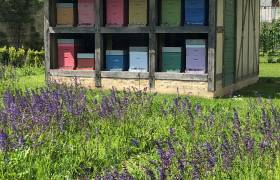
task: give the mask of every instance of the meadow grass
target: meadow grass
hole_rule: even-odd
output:
[[[29,76],[22,75],[18,80],[17,87],[23,90],[43,88],[32,95],[26,92],[17,94],[5,94],[4,105],[0,110],[0,146],[2,150],[0,154],[0,179],[7,179],[106,179],[132,179],[160,179],[280,179],[280,158],[279,135],[280,115],[279,84],[280,71],[274,71],[279,65],[261,64],[261,78],[259,83],[236,93],[236,98],[228,97],[216,99],[209,99],[171,95],[157,95],[141,92],[125,92],[86,90],[81,88],[57,86],[45,89],[44,75],[40,74]],[[3,133],[7,133],[9,138],[4,138]]]

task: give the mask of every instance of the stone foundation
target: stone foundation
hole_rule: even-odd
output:
[[[77,78],[72,77],[68,77],[54,76],[50,76],[50,80],[53,82],[55,82],[59,84],[74,85],[75,85],[75,81],[80,85],[83,87],[88,88],[95,88],[95,79],[93,78],[75,77]]]
[[[149,80],[147,79],[122,79],[106,78],[102,78],[101,80],[102,88],[107,89],[112,89],[112,87],[117,88],[115,89],[122,90],[124,88],[135,88],[140,89],[149,88]]]
[[[155,83],[155,87],[154,91],[165,94],[177,94],[179,91],[179,94],[181,94],[193,96],[197,96],[209,98],[213,97],[214,94],[213,93],[208,91],[208,83],[206,82],[187,81],[163,80],[156,80]]]

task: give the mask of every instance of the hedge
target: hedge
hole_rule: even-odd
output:
[[[13,47],[4,47],[0,48],[0,64],[5,65],[11,65],[15,67],[21,67],[25,65],[34,66],[38,67],[39,66],[43,66],[44,64],[45,55],[44,50],[39,51],[30,49],[26,50],[22,48],[19,48],[17,49]]]

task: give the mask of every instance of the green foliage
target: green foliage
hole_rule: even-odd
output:
[[[149,179],[145,174],[146,167],[150,168],[157,175],[159,170],[153,166],[159,165],[159,155],[157,154],[155,142],[169,139],[169,128],[173,127],[175,132],[173,137],[175,141],[174,147],[176,152],[180,152],[182,148],[180,143],[185,146],[187,160],[192,159],[192,154],[197,151],[197,145],[203,146],[208,139],[216,150],[215,154],[220,154],[220,149],[222,142],[221,134],[225,133],[232,145],[233,113],[232,108],[238,109],[241,128],[245,136],[250,136],[255,140],[254,151],[249,153],[242,151],[234,161],[232,167],[225,169],[222,165],[222,157],[217,156],[217,163],[213,170],[201,175],[201,179],[280,179],[280,154],[279,142],[274,144],[263,152],[258,150],[260,143],[265,136],[259,126],[262,125],[261,110],[266,109],[273,128],[275,125],[272,107],[280,110],[280,99],[268,99],[238,97],[229,99],[216,99],[212,100],[193,97],[190,97],[191,106],[190,111],[195,117],[195,121],[191,121],[187,113],[179,113],[174,117],[170,110],[166,117],[162,116],[161,105],[165,108],[172,107],[175,96],[169,95],[157,95],[152,104],[148,104],[144,101],[140,103],[133,103],[123,118],[102,118],[92,115],[99,107],[92,104],[93,100],[102,101],[103,96],[107,96],[108,92],[88,91],[88,104],[93,105],[87,107],[87,112],[79,117],[72,117],[65,113],[61,122],[66,128],[62,133],[60,127],[53,125],[40,134],[38,141],[25,141],[26,146],[10,152],[0,152],[0,179],[85,179],[88,175],[92,180],[95,175],[114,168],[118,170],[126,167],[130,173],[134,175],[136,179]],[[6,67],[6,78],[11,78],[10,82],[16,80],[17,84],[14,88],[20,88],[32,77],[26,76],[21,80],[20,76],[39,73],[43,77],[43,69],[39,71],[31,67],[25,67],[18,69]],[[280,64],[261,64],[261,77],[280,77]],[[172,179],[178,172],[178,167],[173,165],[167,175]],[[191,179],[192,169],[191,162],[187,162],[187,175],[182,179]],[[258,88],[250,89],[251,97],[255,90],[260,92],[261,88],[267,88],[271,83],[260,84]],[[214,126],[206,125],[212,112],[215,112],[215,121]],[[198,103],[202,108],[201,113],[195,113],[195,107]],[[240,138],[240,149],[244,149],[245,145]],[[208,164],[199,164],[198,168],[206,168]],[[35,92],[37,87],[29,84],[25,87],[32,87]],[[139,97],[133,96],[135,102],[139,102]],[[38,135],[31,131],[27,135]],[[134,145],[131,140],[135,140],[139,143]],[[274,87],[275,91],[279,90],[279,85]],[[37,76],[32,81],[37,84]],[[176,158],[171,163],[176,165]],[[64,102],[72,102],[71,98]],[[31,137],[25,135],[25,140]],[[280,118],[278,113],[275,118]],[[280,131],[274,131],[279,135]],[[204,156],[199,156],[204,160]],[[5,86],[1,83],[0,87]],[[158,175],[155,179],[159,179]]]
[[[7,32],[9,36],[11,39],[11,44],[16,47],[21,47],[24,39],[24,34],[28,25],[33,23],[34,21],[34,14],[42,7],[43,1],[43,0],[4,0],[0,1],[1,5],[0,6],[0,21],[4,23],[8,27]]]
[[[6,47],[2,47],[4,48],[0,48],[0,63],[3,65],[11,65],[15,67],[30,66],[34,66],[36,67],[43,66],[44,62],[44,52],[42,49],[41,51],[33,50],[30,49],[26,51],[26,50],[22,48]]]
[[[42,51],[32,50],[30,49],[27,51],[26,62],[25,64],[29,66],[34,66],[38,67],[39,66],[43,66],[44,61],[45,57],[45,52],[41,50]]]
[[[271,23],[262,23],[261,25],[260,42],[261,50],[266,53],[269,52],[273,51],[278,48],[280,47],[280,20],[276,20]]]
[[[0,47],[3,46],[8,45],[8,41],[7,36],[4,32],[0,32]]]

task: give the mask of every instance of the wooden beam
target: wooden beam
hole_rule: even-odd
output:
[[[65,70],[53,69],[55,70],[50,70],[50,75],[52,76],[69,77],[83,77],[90,78],[95,77],[95,74],[93,70]]]
[[[190,25],[190,26],[171,27],[156,27],[155,32],[158,33],[171,33],[175,34],[182,33],[187,33],[206,34],[210,31],[209,30],[208,26],[194,26]]]
[[[49,78],[50,62],[50,39],[49,28],[50,22],[49,10],[50,0],[46,0],[44,3],[44,40],[45,58],[45,79],[47,83],[49,82]]]
[[[157,24],[157,13],[156,0],[149,0],[149,24],[150,28],[149,41],[149,83],[150,89],[156,88],[155,87],[155,74],[156,70],[157,52],[157,40],[155,32],[155,28]]]
[[[102,71],[101,73],[101,77],[104,78],[109,78],[130,79],[149,79],[149,73],[147,72],[148,73],[142,72],[130,72],[124,71],[118,72],[106,71]]]
[[[208,46],[208,90],[213,92],[214,90],[215,92],[215,83],[216,65],[216,57],[215,53],[216,45],[216,8],[217,4],[216,0],[209,0],[209,21]]]
[[[101,88],[102,87],[101,80],[101,72],[103,65],[104,49],[103,40],[103,36],[100,32],[100,28],[103,24],[103,0],[95,0],[96,4],[95,2],[96,21],[95,26],[96,31],[95,36],[95,62],[96,60],[95,67],[95,85],[97,88]]]
[[[103,33],[107,34],[110,33],[149,33],[150,31],[149,27],[140,27],[131,26],[127,27],[101,27],[100,32]]]
[[[72,34],[79,33],[81,34],[86,33],[90,34],[88,33],[95,33],[96,31],[94,27],[69,27],[59,26],[57,27],[49,27],[49,32],[52,33],[65,33]]]
[[[208,80],[208,75],[206,74],[195,74],[179,73],[170,73],[162,72],[158,72],[156,73],[155,74],[155,79],[158,80],[173,80],[188,81],[192,81],[207,82]]]

